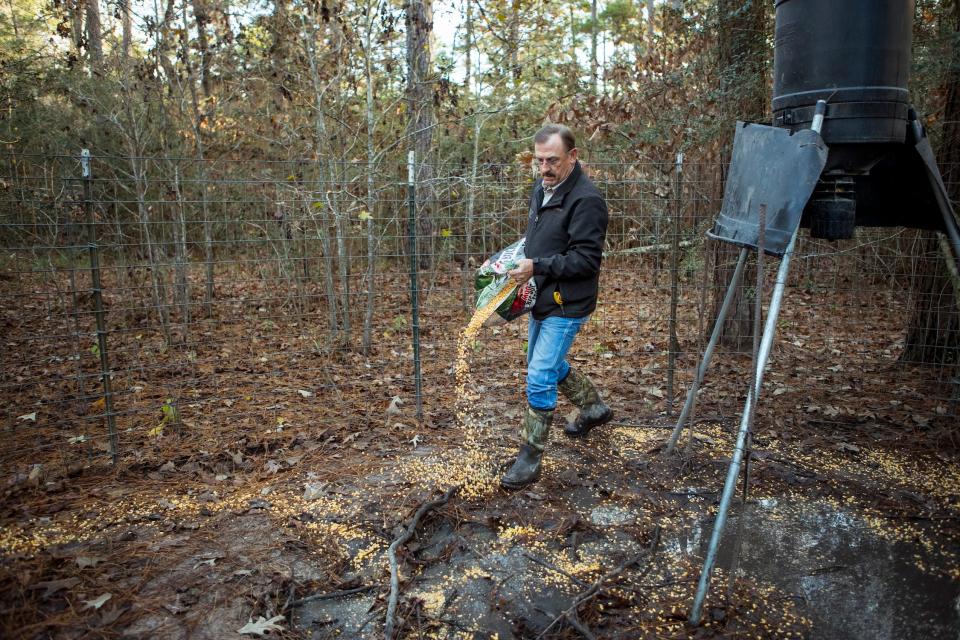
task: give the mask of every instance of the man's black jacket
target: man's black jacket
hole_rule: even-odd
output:
[[[531,196],[525,248],[525,256],[533,259],[534,275],[538,285],[538,297],[532,312],[534,319],[541,320],[550,316],[583,317],[593,312],[597,304],[599,275],[608,220],[608,211],[604,199],[577,162],[567,179],[562,183],[545,206],[541,206],[544,194],[541,180],[537,181]]]

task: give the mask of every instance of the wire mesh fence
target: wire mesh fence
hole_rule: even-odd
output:
[[[421,167],[416,179],[414,225],[404,163],[376,165],[303,160],[284,162],[198,161],[187,158],[92,157],[88,165],[77,157],[10,156],[4,157],[0,285],[4,341],[2,360],[3,425],[8,432],[0,463],[25,475],[33,464],[77,468],[122,459],[135,462],[161,443],[186,451],[229,447],[246,433],[289,433],[339,420],[367,430],[380,424],[387,405],[423,406],[416,418],[440,428],[452,427],[452,376],[459,332],[473,311],[473,271],[487,256],[523,235],[533,173],[524,163]],[[913,229],[857,229],[855,239],[828,243],[801,235],[756,422],[758,430],[774,431],[786,422],[820,429],[869,424],[913,430],[953,425],[958,405],[958,299],[955,281],[935,235]],[[692,377],[737,252],[705,239],[722,195],[723,166],[687,161],[679,172],[675,163],[586,163],[611,210],[599,306],[571,353],[572,361],[600,381],[621,422],[670,427]],[[756,273],[744,280],[722,344],[701,393],[697,419],[729,421],[737,417],[748,384]],[[514,418],[523,400],[525,322],[491,327],[471,348],[485,396]],[[776,268],[768,258],[761,274],[765,301]],[[407,257],[415,236],[416,260]]]

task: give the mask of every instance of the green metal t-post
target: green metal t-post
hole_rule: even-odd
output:
[[[81,153],[81,162],[83,178],[84,207],[88,229],[89,253],[93,296],[94,298],[97,341],[101,370],[104,399],[104,408],[108,431],[110,452],[113,464],[117,464],[118,454],[118,438],[113,407],[111,376],[107,351],[105,316],[102,298],[102,290],[96,229],[93,213],[92,198],[92,176],[90,162],[90,151],[84,148]]]

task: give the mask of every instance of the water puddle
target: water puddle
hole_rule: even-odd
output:
[[[727,570],[731,568],[738,528],[742,531],[742,547],[739,562],[740,576],[765,581],[794,596],[797,611],[812,621],[810,637],[834,640],[851,639],[903,640],[960,637],[960,582],[956,578],[959,547],[954,537],[938,533],[935,522],[897,520],[860,515],[831,503],[776,499],[766,499],[750,504],[742,523],[739,506],[732,510],[724,534],[717,566]],[[713,527],[713,518],[694,526],[666,544],[676,554],[703,558]]]

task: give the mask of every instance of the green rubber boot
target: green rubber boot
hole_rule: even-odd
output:
[[[593,384],[587,376],[571,368],[566,378],[558,384],[558,390],[580,410],[576,419],[567,423],[564,428],[565,435],[572,437],[584,437],[593,428],[609,422],[613,417],[613,413],[609,406],[604,402]]]
[[[528,406],[525,414],[520,433],[522,444],[517,458],[509,470],[501,479],[501,486],[506,489],[515,490],[531,484],[540,478],[543,451],[548,439],[554,411],[550,410],[540,410]]]

